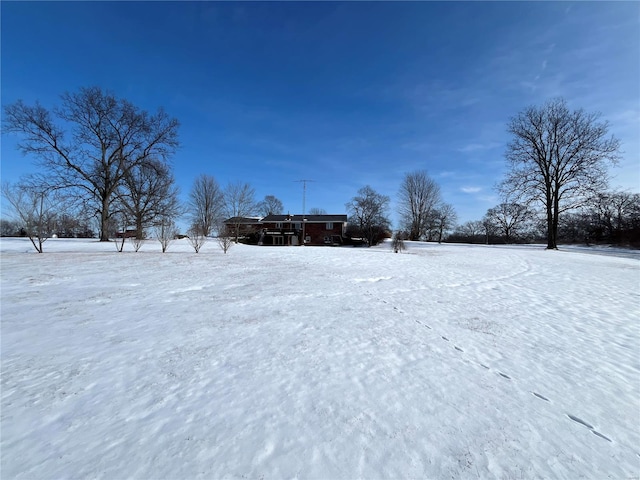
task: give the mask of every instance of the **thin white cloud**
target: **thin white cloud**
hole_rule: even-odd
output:
[[[436,177],[442,178],[446,178],[457,177],[458,175],[458,173],[454,171],[443,171],[436,174]]]
[[[471,143],[464,146],[458,149],[458,151],[464,153],[468,153],[492,149],[501,146],[501,144],[497,142],[488,142],[486,143]]]
[[[473,194],[482,191],[482,188],[480,187],[463,187],[462,186],[461,191],[468,194]]]

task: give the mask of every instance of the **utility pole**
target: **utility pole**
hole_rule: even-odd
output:
[[[314,182],[314,180],[304,179],[300,180],[294,182],[298,183],[303,183],[303,194],[302,217],[302,243],[304,246],[305,242],[305,222],[306,198],[306,186],[307,182]]]

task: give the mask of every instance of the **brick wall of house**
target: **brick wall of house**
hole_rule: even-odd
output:
[[[327,229],[326,223],[306,223],[305,228],[305,235],[311,237],[311,241],[306,244],[317,245],[325,245],[325,236],[331,242],[333,236],[337,236],[342,237],[343,232],[342,230],[342,222],[333,222],[332,229]]]
[[[343,226],[342,222],[333,222],[332,229],[327,229],[326,223],[310,223],[306,222],[304,230],[305,232],[305,236],[310,237],[310,241],[306,243],[309,245],[323,245],[333,242],[335,236],[342,237],[343,233]],[[295,229],[295,223],[283,222],[281,226],[275,223],[268,222],[261,225],[264,230],[268,232],[278,231],[285,232],[296,231],[299,238],[299,242],[302,242],[302,231]]]
[[[308,240],[306,245],[324,245],[341,244],[345,234],[346,215],[310,215],[307,221],[303,223],[301,215],[270,215],[260,220],[249,218],[241,218],[241,234],[247,234],[253,231],[259,234],[259,243],[265,245],[303,245],[303,227]],[[234,232],[232,222],[235,218],[226,221],[228,230]]]

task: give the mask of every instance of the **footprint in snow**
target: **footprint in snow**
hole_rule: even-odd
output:
[[[441,338],[445,340],[445,341],[449,341],[449,339],[443,336]]]
[[[606,436],[595,430],[593,426],[588,423],[580,418],[572,415],[571,414],[567,414],[568,418],[569,418],[575,422],[581,424],[586,427],[590,429],[593,434],[610,442],[612,442],[612,440]]]
[[[604,439],[610,442],[612,442],[612,440],[604,435],[592,429],[591,428],[591,432],[595,435]]]
[[[547,398],[535,392],[531,392],[533,395],[545,401],[549,402],[550,400]]]
[[[510,380],[512,378],[507,375],[501,372],[498,372],[500,376],[504,377],[505,378]]]
[[[461,352],[464,352],[464,350],[463,350],[457,346],[454,346],[455,349]]]
[[[590,429],[593,429],[593,426],[578,417],[574,416],[570,414],[567,414],[568,418],[569,418],[575,422],[579,423],[585,426]]]

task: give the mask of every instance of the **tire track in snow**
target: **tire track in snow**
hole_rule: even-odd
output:
[[[533,269],[529,261],[525,259],[520,255],[515,255],[520,260],[522,265],[521,269],[515,272],[505,275],[488,278],[480,280],[455,283],[448,283],[410,288],[395,288],[394,293],[403,293],[425,291],[430,291],[436,288],[455,288],[475,286],[494,283],[515,278],[522,275],[532,275],[537,273]],[[374,284],[382,281],[386,281],[392,279],[392,277],[381,277],[359,278],[352,278],[351,280],[358,284]],[[378,300],[388,304],[388,302],[378,297],[374,297]],[[366,295],[373,296],[368,290]]]
[[[505,275],[484,279],[459,283],[445,284],[440,286],[453,288],[473,286],[488,284],[496,282],[500,282],[505,280],[509,280],[520,276],[529,274],[533,271],[531,264],[528,260],[524,258],[520,255],[515,254],[514,256],[519,259],[523,266],[521,270]]]

